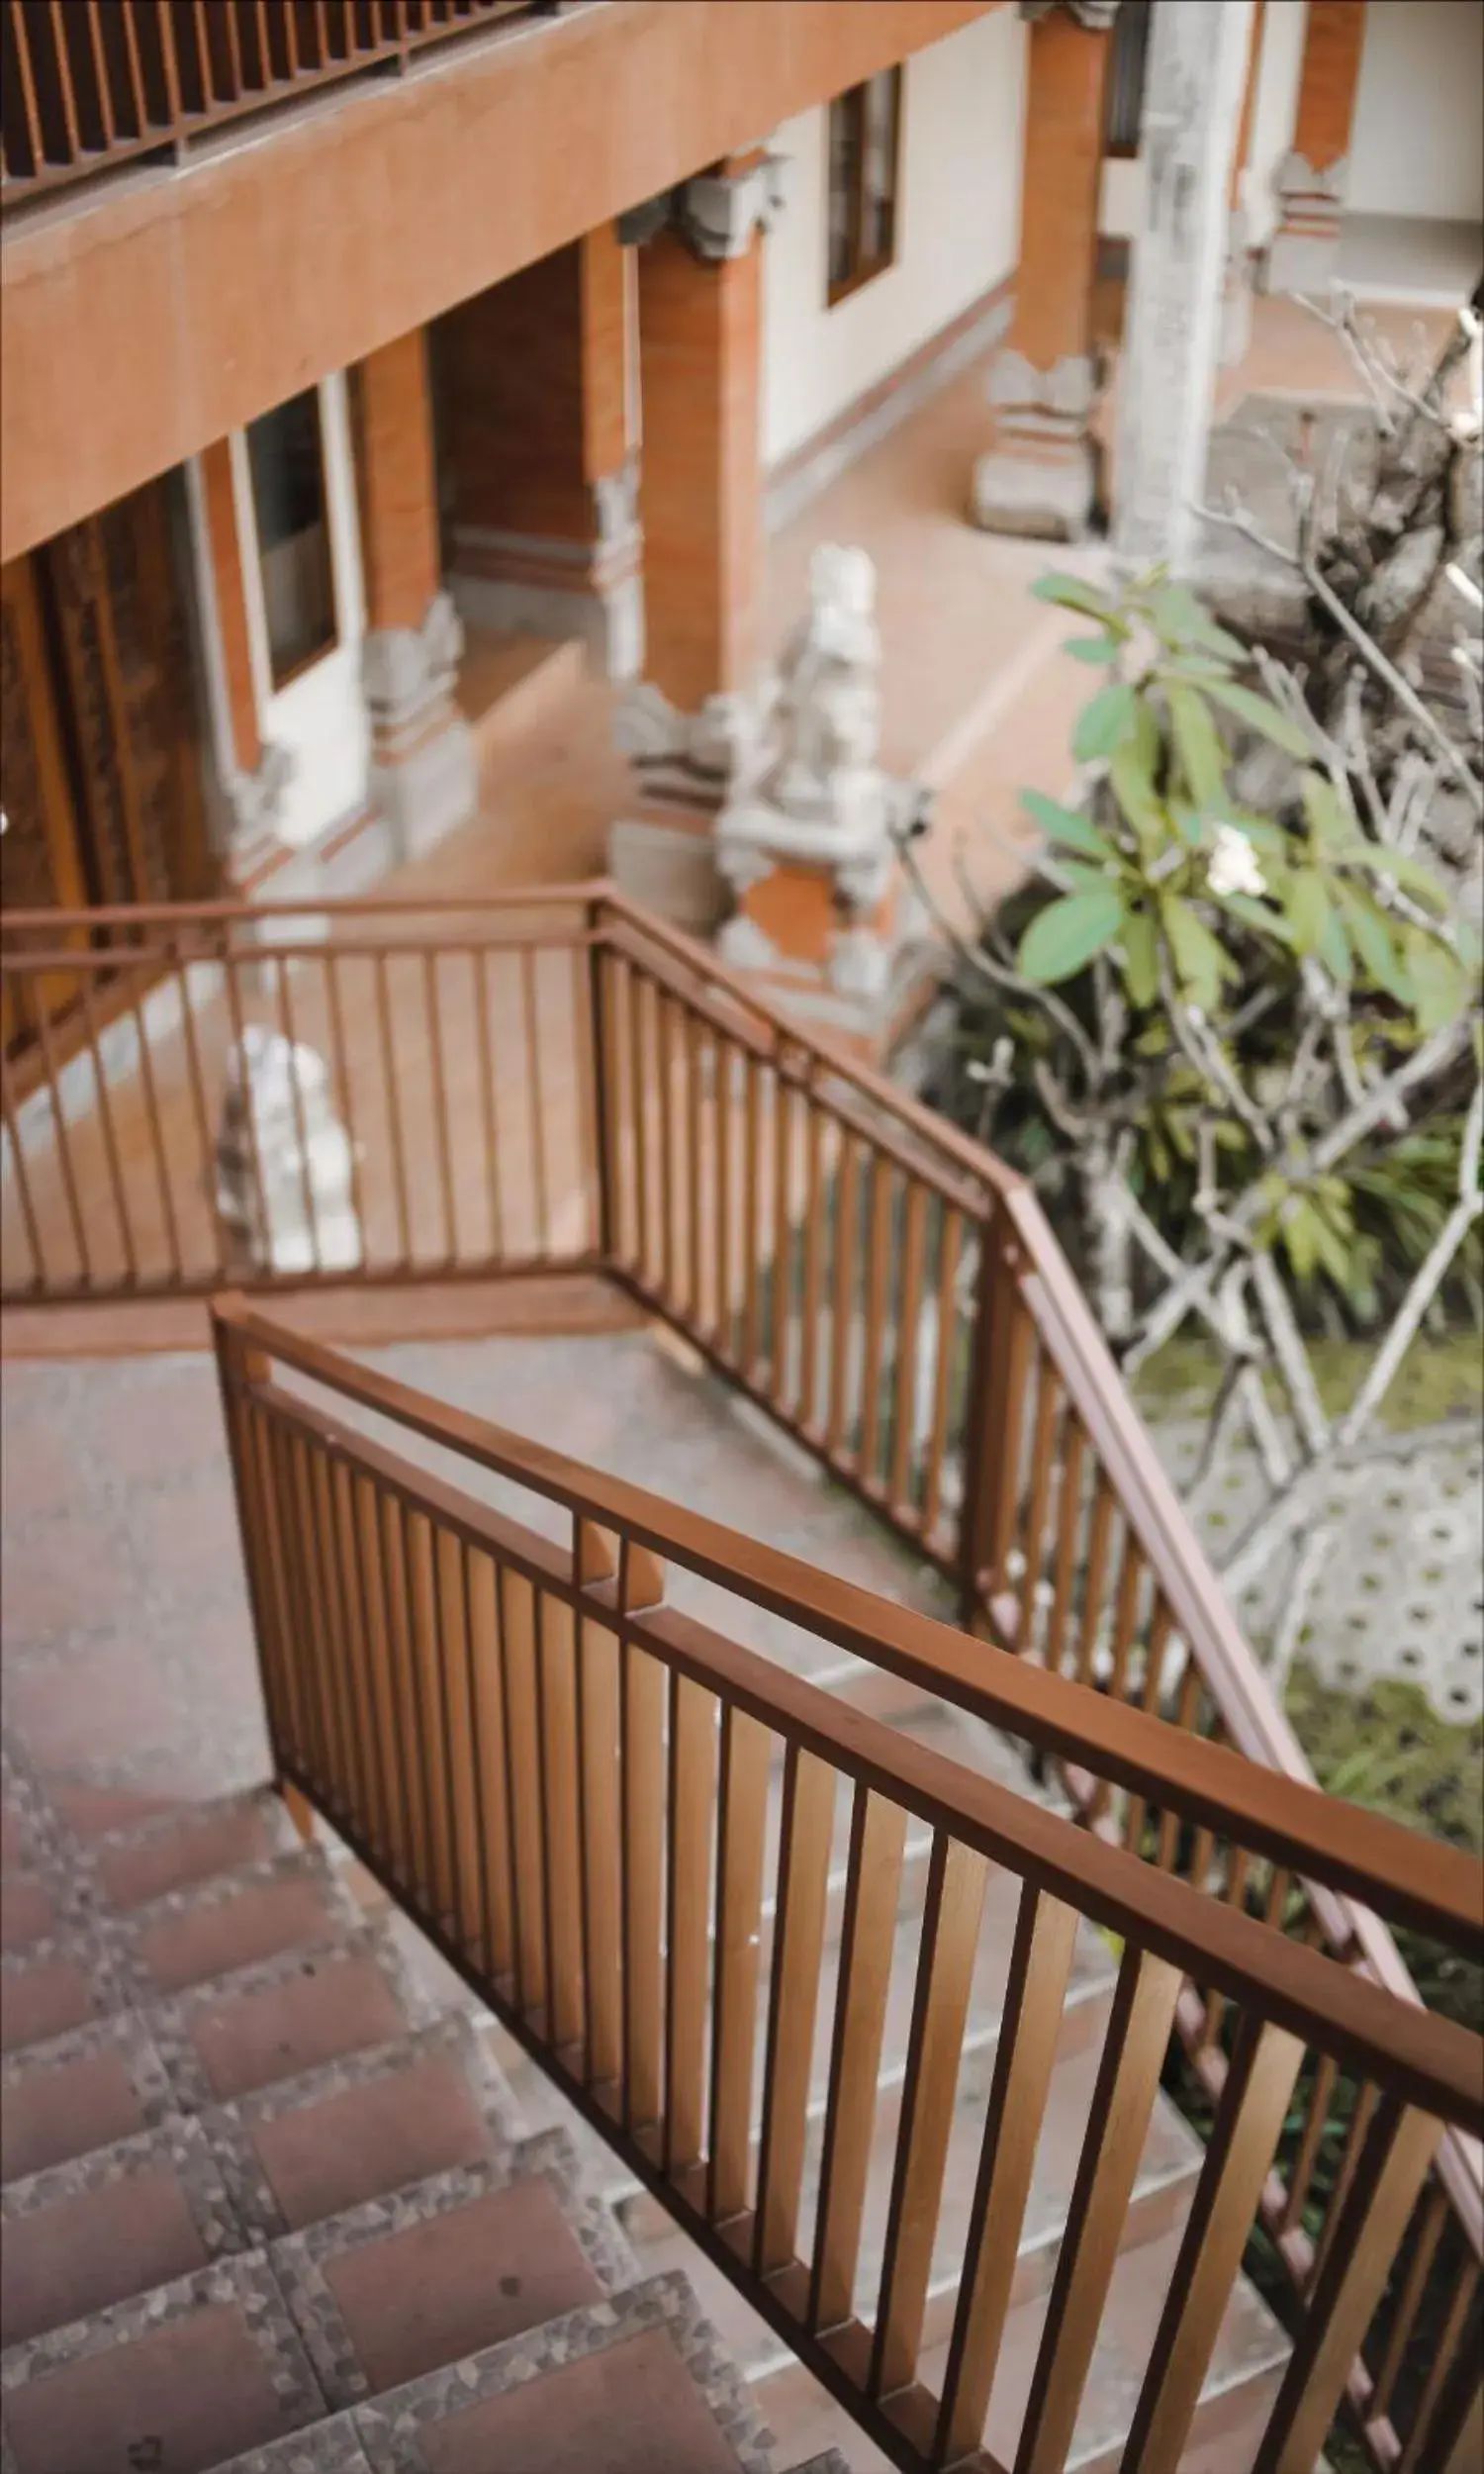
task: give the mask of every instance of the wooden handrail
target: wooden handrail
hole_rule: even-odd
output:
[[[658,1555],[941,1696],[1045,1751],[1069,1759],[1312,1879],[1370,1902],[1380,1912],[1471,1953],[1484,1954],[1477,1868],[1458,1852],[1357,1807],[1339,1804],[1306,1779],[1286,1777],[1126,1704],[1115,1702],[798,1559],[416,1389],[265,1317],[235,1293],[214,1301],[214,1316],[240,1339],[325,1387],[583,1517],[621,1528]]]
[[[1109,1933],[1133,1939],[1309,2042],[1319,2041],[1348,2067],[1476,2132],[1484,2130],[1480,2041],[1470,2030],[1396,2000],[1353,1971],[1094,1837],[1041,1804],[918,1743],[697,1619],[663,1605],[629,1611],[625,1631],[679,1671],[897,1802],[911,1816],[1038,1884]],[[243,1383],[244,1392],[347,1465],[365,1470],[470,1546],[491,1552],[575,1609],[613,1615],[618,1601],[610,1578],[583,1584],[564,1550],[270,1380]],[[540,1493],[658,1551],[661,1533],[628,1512],[660,1501],[626,1486],[613,1495],[602,1474],[554,1454]],[[250,1347],[294,1365],[299,1340],[228,1299],[213,1306],[214,1321]],[[490,1451],[470,1452],[454,1433],[384,1402],[377,1411],[506,1476],[525,1476],[524,1458],[511,1458],[502,1429]],[[347,1366],[345,1397],[362,1397]],[[751,1542],[723,1531],[740,1550]]]
[[[1346,2393],[1378,2464],[1431,2463],[1465,2407],[1467,2268],[1447,2232],[1446,2271],[1459,2296],[1436,2377],[1396,2425],[1396,2371],[1442,2226],[1427,2178],[1439,2141],[1484,2124],[1481,2041],[1298,1939],[884,1726],[802,1676],[667,1605],[663,1546],[673,1537],[743,1599],[771,1603],[731,1569],[746,1541],[671,1515],[651,1497],[336,1358],[229,1298],[214,1313],[215,1339],[274,1760],[757,2310],[907,2474],[997,2462],[981,2445],[1052,2065],[1064,2044],[1074,1940],[1089,1924],[1114,1941],[1119,1962],[1021,2438],[1022,2462],[1060,2463],[1077,2414],[1182,1984],[1229,2008],[1235,2030],[1212,2137],[1131,2428],[1172,2464],[1190,2426],[1244,2243],[1256,2223],[1318,2207],[1320,2249],[1303,2236],[1295,2353],[1265,2417],[1262,2464],[1309,2463]],[[991,1876],[1016,1886],[1013,1944],[972,2212],[965,2231],[945,2180],[962,2041]],[[562,1507],[570,1535],[555,1544],[349,1421],[362,1410]],[[930,2386],[923,2313],[949,2206],[961,2254],[947,2370]],[[888,2098],[879,2075],[892,1949],[915,1920],[911,2037]],[[1337,2187],[1315,2187],[1310,2130],[1341,2070],[1357,2085],[1358,2108]],[[873,2328],[856,2316],[866,2193],[879,2223],[890,2184]],[[806,2228],[803,2182],[817,2028],[828,2024],[829,2080]],[[851,1815],[837,1969],[824,1944],[841,1790]],[[907,1884],[900,1866],[910,1821],[926,1832],[926,1861]],[[1076,1686],[1083,1739],[1095,1734],[1099,1697]],[[1408,2248],[1419,2199],[1429,2250]]]

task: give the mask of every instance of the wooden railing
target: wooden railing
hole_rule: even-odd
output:
[[[6,1075],[5,1295],[7,1302],[366,1282],[487,1278],[557,1269],[604,1274],[671,1327],[945,1578],[965,1632],[1016,1653],[1002,1665],[961,1634],[939,1637],[931,1688],[971,1703],[992,1668],[1001,1725],[1008,1683],[1097,1687],[1096,1758],[1084,1722],[1027,1737],[1088,1832],[1246,1921],[1253,1915],[1400,1999],[1417,1999],[1385,1919],[1432,1933],[1415,1895],[1437,1854],[1410,1836],[1395,1842],[1395,1880],[1345,1870],[1345,1849],[1366,1826],[1348,1807],[1323,1863],[1292,1860],[1260,1833],[1230,1777],[1200,1810],[1122,1754],[1158,1716],[1174,1721],[1190,1757],[1227,1761],[1260,1802],[1313,1774],[1199,1548],[1068,1268],[1028,1189],[1001,1164],[869,1070],[821,1047],[705,951],[601,885],[535,891],[483,905],[327,904],[312,915],[240,908],[11,916],[0,957],[6,1023],[37,1026]],[[278,1267],[227,1243],[212,1210],[213,1142],[231,1047],[250,1018],[318,1048],[357,1153],[358,1268]],[[1450,2129],[1418,2202],[1382,2357],[1354,2358],[1348,2406],[1380,2474],[1419,2463],[1403,2436],[1428,2401],[1422,2351],[1438,2284],[1462,2298],[1455,2346],[1471,2325],[1484,2249],[1484,2172],[1477,2144]],[[1328,2053],[1296,2080],[1290,2156],[1260,2200],[1266,2230],[1296,2296],[1322,2276],[1325,2192],[1353,2178],[1366,2129],[1358,2083]],[[1233,2065],[1234,2009],[1220,1981],[1192,1970],[1176,1995],[1175,2024],[1195,2076],[1219,2106]],[[880,1664],[912,1654],[876,1607],[846,1645]],[[838,1601],[813,1618],[840,1640]],[[1334,2155],[1348,2097],[1353,2136]]]
[[[419,49],[507,17],[539,12],[544,0],[3,0],[0,53],[0,200],[7,206],[159,149],[177,157],[193,141],[223,124],[358,73],[404,69]]]
[[[1291,2316],[1293,2343],[1254,2461],[1258,2474],[1311,2469],[1362,2361],[1381,2461],[1468,2474],[1480,2408],[1470,2280],[1454,2266],[1447,2330],[1420,2379],[1398,2380],[1418,2300],[1438,2268],[1442,2216],[1429,2178],[1444,2124],[1474,2137],[1484,2118],[1484,2046],[1248,1912],[889,1730],[742,1645],[751,1614],[783,1615],[820,1643],[863,1650],[1232,1854],[1474,1950],[1479,1937],[1471,1866],[1135,1709],[1109,1712],[1094,1694],[891,1604],[358,1367],[226,1299],[214,1322],[275,1764],[386,1885],[641,2179],[899,2466],[1053,2474],[1070,2448],[1171,2032],[1190,1989],[1220,2008],[1225,2064],[1212,2129],[1121,2461],[1150,2474],[1178,2465],[1243,2254],[1276,2193],[1303,2210],[1314,2145],[1296,2091],[1345,2076],[1356,2093],[1342,2169],[1315,2199],[1311,2254]],[[1048,2130],[1046,2096],[1077,1957],[1089,1931],[1114,1938],[1118,1977],[1028,2392],[1018,2415],[994,2397],[1028,2192]],[[946,2173],[966,2020],[987,1958],[1004,1990],[971,2194]],[[705,1624],[666,1603],[671,1573],[728,1592],[726,1619]],[[904,2077],[884,2091],[878,2074],[888,2010],[910,2015]],[[531,1526],[478,1498],[493,1482],[530,1508]],[[425,1444],[459,1468],[460,1486],[410,1457]],[[910,1831],[927,1845],[906,1880]]]

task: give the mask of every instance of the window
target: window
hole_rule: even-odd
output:
[[[319,393],[312,389],[250,423],[246,433],[272,683],[281,689],[337,641]]]
[[[1137,157],[1140,149],[1151,15],[1150,0],[1123,0],[1114,21],[1107,86],[1105,142],[1105,154],[1125,158]]]
[[[899,66],[881,73],[834,100],[829,107],[828,301],[831,306],[893,263],[896,243],[898,139],[900,119],[901,73]]]

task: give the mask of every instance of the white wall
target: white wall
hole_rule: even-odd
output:
[[[1023,88],[1027,30],[1013,8],[1003,7],[909,59],[904,66],[896,263],[832,309],[826,305],[827,107],[818,108],[781,126],[769,143],[789,158],[786,209],[766,241],[764,335],[764,456],[770,465],[788,455],[1012,270],[1018,257]]]
[[[1271,238],[1279,218],[1276,184],[1279,170],[1292,145],[1307,20],[1306,0],[1269,0],[1264,16],[1252,125],[1242,198],[1248,219],[1250,246],[1261,246]]]
[[[1484,218],[1484,0],[1369,0],[1353,131],[1346,206],[1351,213],[1463,221]]]
[[[1111,238],[1133,239],[1143,228],[1146,190],[1146,171],[1142,157],[1108,156],[1103,157],[1100,184],[1098,222],[1099,235]]]

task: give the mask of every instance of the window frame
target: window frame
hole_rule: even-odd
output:
[[[864,80],[831,99],[827,106],[824,159],[826,307],[831,310],[899,262],[901,162],[904,79],[901,63],[876,73],[890,80],[890,127],[888,152],[890,233],[886,249],[867,257],[861,247],[865,217],[865,98],[874,79]],[[849,195],[850,269],[837,280],[830,273],[835,151],[834,114],[853,104],[860,113],[860,129],[856,152],[857,170]]]
[[[336,551],[324,381],[299,390],[298,395],[313,400],[319,456],[323,563],[329,621],[328,636],[280,670],[275,659],[269,616],[262,535],[250,438],[251,422],[241,429],[241,464],[252,521],[253,580],[262,632],[261,641],[269,703],[343,647],[346,631],[336,569]]]

